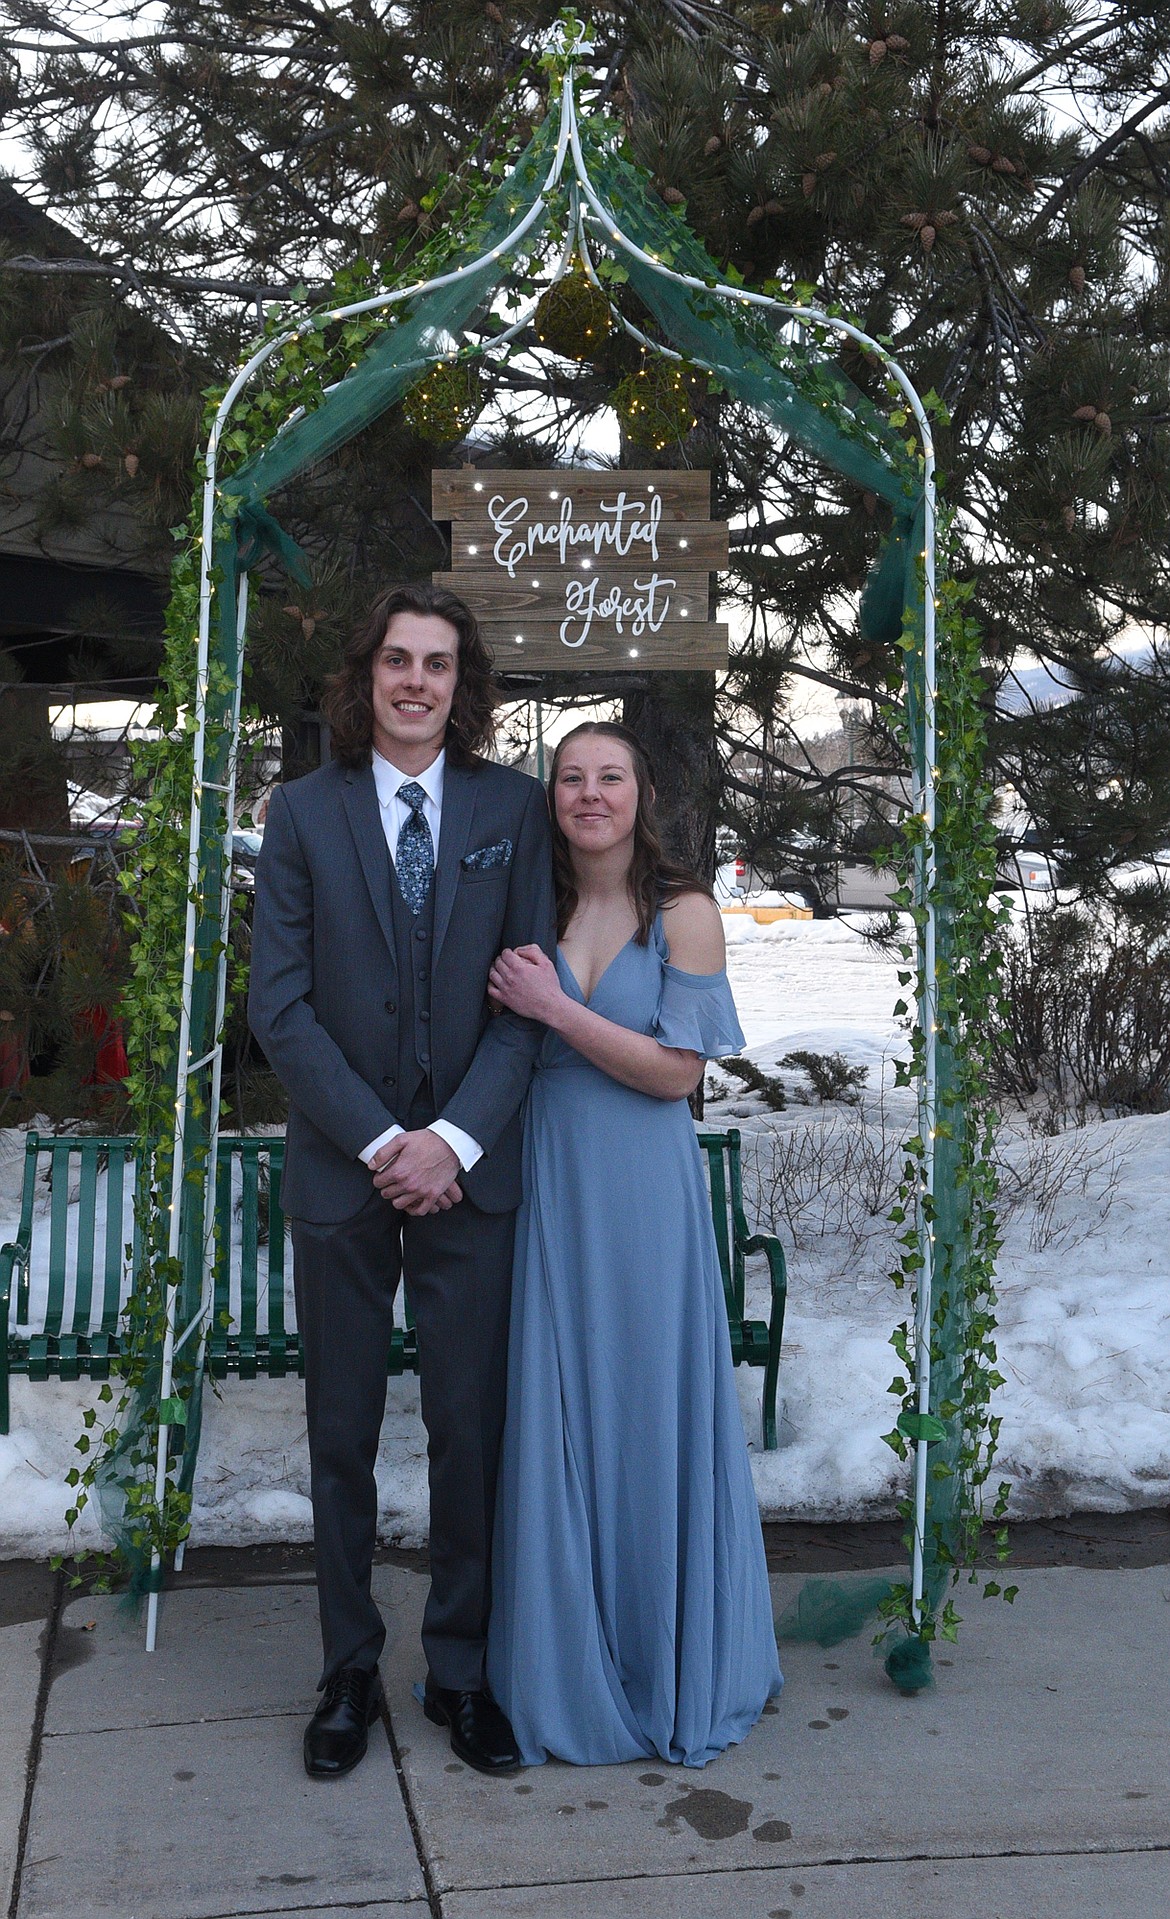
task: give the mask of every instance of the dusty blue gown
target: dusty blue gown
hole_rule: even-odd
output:
[[[663,1101],[621,1086],[549,1033],[530,1092],[525,1138],[525,1199],[518,1216],[506,1420],[497,1502],[487,1677],[530,1766],[551,1757],[589,1765],[650,1758],[697,1767],[745,1736],[781,1683],[760,1524],[735,1386],[721,1280],[701,1157],[687,1101]],[[660,917],[646,946],[627,942],[598,982],[588,1004],[608,1020],[711,1058],[743,1044],[726,974],[695,976],[670,966]],[[568,994],[584,997],[562,954],[558,975]]]

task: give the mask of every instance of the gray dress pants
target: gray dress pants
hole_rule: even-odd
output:
[[[292,1223],[297,1317],[305,1351],[306,1397],[317,1578],[324,1656],[322,1684],[344,1665],[376,1666],[386,1633],[370,1588],[378,1516],[374,1470],[384,1410],[394,1296],[403,1268],[418,1332],[422,1416],[428,1433],[431,1583],[421,1638],[433,1681],[445,1689],[479,1689],[484,1683],[484,1653],[491,1592],[491,1549],[499,1452],[504,1421],[514,1213],[484,1213],[465,1198],[449,1211],[418,1219],[406,1217],[375,1192],[357,1215],[337,1224]]]

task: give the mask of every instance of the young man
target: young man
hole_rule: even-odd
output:
[[[304,1735],[305,1767],[312,1776],[338,1776],[358,1763],[383,1699],[376,1665],[386,1634],[369,1586],[378,1519],[374,1468],[384,1408],[393,1298],[404,1271],[419,1340],[422,1411],[429,1439],[431,1585],[423,1622],[427,1717],[450,1726],[453,1750],[485,1773],[513,1771],[519,1760],[509,1725],[485,1688],[483,1667],[498,1451],[503,1422],[514,1214],[520,1198],[521,1108],[542,1033],[536,1024],[488,1009],[487,975],[499,950],[532,941],[554,951],[555,921],[547,804],[537,781],[481,757],[492,736],[491,668],[472,613],[454,594],[422,584],[383,592],[328,690],[333,762],[272,794],[257,872],[249,1021],[290,1099],[282,1204],[292,1223],[298,1322],[304,1347],[318,1589],[324,1651],[323,1698]]]

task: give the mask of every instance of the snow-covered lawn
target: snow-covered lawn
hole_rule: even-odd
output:
[[[706,1125],[738,1125],[744,1136],[748,1211],[781,1234],[789,1256],[790,1298],[781,1376],[781,1446],[771,1456],[758,1450],[760,1373],[741,1368],[738,1377],[762,1512],[768,1518],[844,1519],[891,1515],[905,1471],[879,1437],[892,1423],[890,1330],[906,1309],[886,1277],[892,1258],[883,1214],[912,1097],[892,1087],[893,1063],[905,1041],[890,1009],[899,995],[893,967],[840,921],[775,923],[728,918],[730,968],[751,1059],[786,1082],[790,1104],[779,1114],[717,1067],[711,1071]],[[1098,1122],[1048,1140],[1009,1116],[1001,1133],[1005,1241],[1000,1268],[1001,1472],[1013,1482],[1012,1510],[1017,1516],[1162,1505],[1170,1498],[1170,1120],[1166,1115]],[[307,1462],[300,1383],[228,1381],[208,1398],[194,1521],[196,1540],[229,1544],[310,1537]],[[0,1440],[0,1553],[31,1554],[65,1544],[63,1480],[92,1386],[13,1382],[13,1432]],[[417,1380],[390,1381],[379,1471],[383,1535],[405,1544],[420,1542],[426,1529],[425,1439],[418,1415]],[[777,1062],[793,1049],[839,1053],[870,1070],[858,1108],[800,1102],[806,1076]],[[0,1133],[0,1243],[12,1234],[18,1208],[21,1138]]]

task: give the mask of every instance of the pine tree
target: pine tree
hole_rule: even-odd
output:
[[[890,339],[921,390],[935,389],[951,412],[941,449],[948,496],[957,510],[955,562],[984,633],[993,754],[1045,847],[1086,885],[1099,884],[1111,860],[1148,853],[1170,839],[1166,541],[1170,514],[1170,224],[1170,7],[1103,2],[1090,16],[1062,0],[827,0],[807,5],[597,0],[592,30],[601,104],[624,120],[634,154],[720,262],[754,285],[803,283]],[[110,11],[100,39],[93,13],[5,0],[9,31],[0,105],[31,156],[24,189],[78,233],[127,307],[165,313],[170,334],[225,370],[254,332],[257,303],[294,299],[358,256],[398,273],[456,206],[450,175],[468,149],[487,166],[511,129],[542,114],[544,77],[528,60],[556,13],[546,0],[306,1],[212,0]],[[749,753],[750,775],[717,778],[709,752],[710,682],[671,676],[627,688],[627,713],[666,753],[680,841],[709,860],[716,811],[761,864],[788,860],[795,844],[873,843],[881,804],[867,828],[840,770],[824,773],[799,752],[785,710],[802,674],[877,710],[891,665],[858,638],[856,592],[886,524],[885,508],[721,398],[707,398],[690,433],[657,458],[713,466],[715,512],[738,520],[724,599],[741,609],[746,636],[713,714],[722,755]],[[316,558],[313,594],[264,596],[253,655],[254,691],[276,711],[304,703],[357,603],[381,575],[442,566],[442,541],[428,517],[427,471],[452,450],[426,442],[398,409],[279,506]],[[504,458],[534,464],[566,453],[581,415],[608,403],[629,364],[617,344],[581,367],[499,368],[490,381],[507,396],[509,424],[497,437]],[[995,691],[1013,669],[1041,664],[1081,689],[1058,713],[996,712]],[[1142,667],[1107,662],[1107,648],[1134,628],[1152,635]],[[851,353],[844,370],[880,398],[876,370]],[[888,768],[889,748],[876,721],[869,736],[873,765]],[[650,463],[627,442],[625,463]]]

